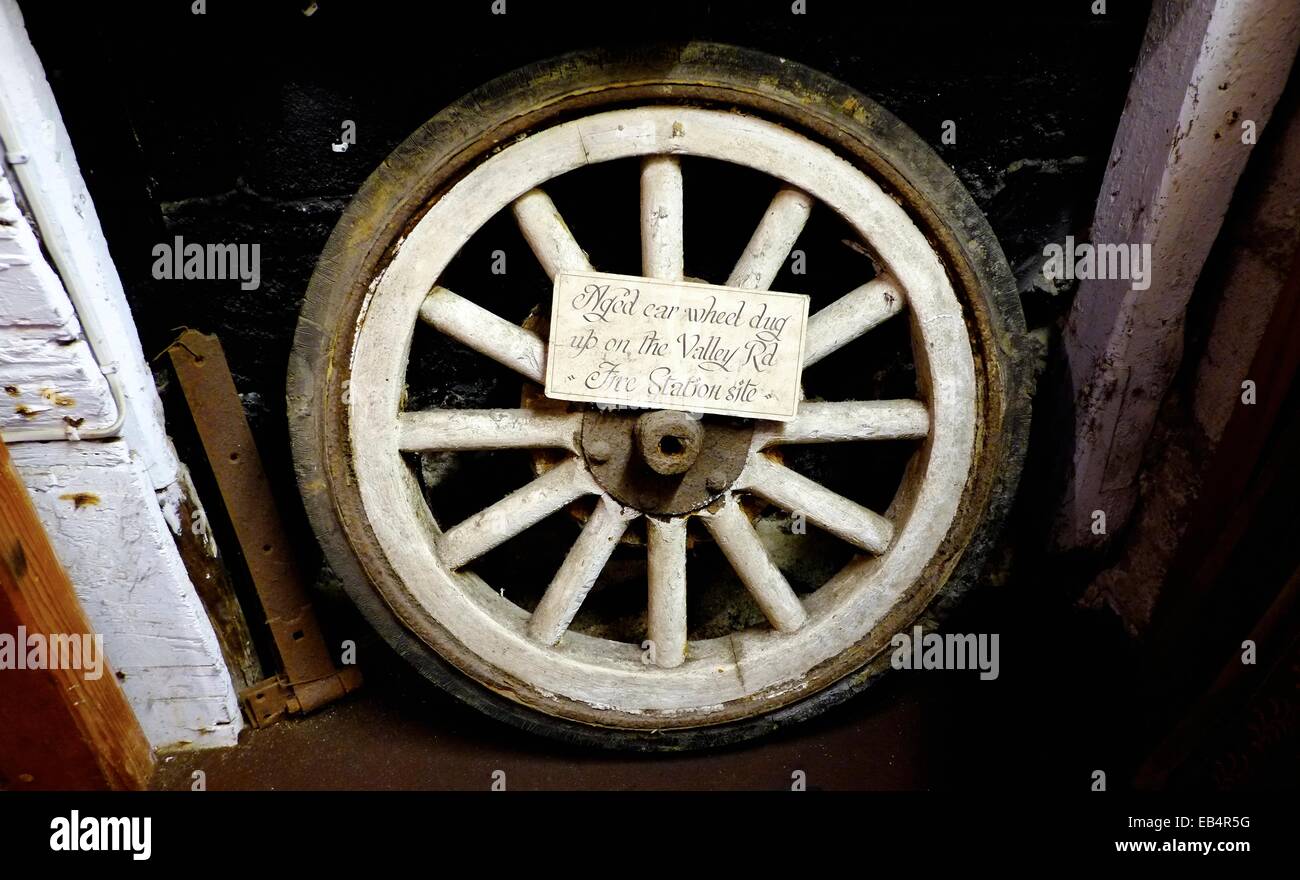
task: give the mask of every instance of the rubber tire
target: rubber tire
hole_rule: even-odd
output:
[[[959,515],[925,577],[943,579],[931,602],[891,611],[894,633],[923,617],[929,627],[975,582],[1013,498],[1027,443],[1032,380],[1022,310],[1007,262],[984,217],[948,166],[911,130],[864,95],[816,71],[763,53],[718,44],[686,43],[615,54],[600,49],[571,54],[513,71],[479,88],[437,114],[396,149],[363,185],[334,229],[313,275],[297,328],[288,379],[288,408],[296,474],[309,518],[328,561],[361,613],[396,651],[439,687],[484,713],[522,729],[581,745],[642,750],[677,750],[716,746],[750,738],[814,715],[860,691],[888,666],[886,650],[817,693],[763,715],[704,727],[659,731],[601,727],[548,715],[495,692],[468,677],[410,630],[368,577],[362,559],[374,563],[381,555],[363,519],[351,474],[343,412],[351,334],[371,277],[390,255],[393,243],[421,216],[423,206],[451,181],[458,164],[508,143],[519,134],[577,115],[634,103],[685,103],[738,107],[807,134],[859,165],[902,204],[939,252],[967,315],[981,394],[974,463]]]

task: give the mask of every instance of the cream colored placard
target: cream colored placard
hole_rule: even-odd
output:
[[[783,421],[794,417],[798,405],[809,300],[806,295],[750,290],[690,282],[672,282],[594,272],[562,272],[555,277],[544,393],[553,398],[609,405],[720,414]]]

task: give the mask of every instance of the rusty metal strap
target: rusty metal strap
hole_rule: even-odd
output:
[[[362,680],[356,667],[337,668],[321,633],[306,588],[280,518],[222,348],[218,338],[189,329],[167,349],[256,590],[285,673],[241,692],[251,721],[258,727],[278,719],[284,712],[308,712],[357,688]]]

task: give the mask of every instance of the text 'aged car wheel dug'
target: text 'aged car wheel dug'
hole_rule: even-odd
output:
[[[1003,254],[967,192],[920,138],[863,95],[786,60],[720,45],[694,44],[628,54],[578,53],[511,73],[446,108],[402,144],[368,180],[337,225],[316,270],[298,328],[288,390],[299,485],[329,561],[368,620],[429,679],[492,716],[573,742],[644,749],[689,748],[739,740],[818,712],[863,687],[887,664],[891,636],[938,611],[974,579],[1012,496],[1023,453],[1029,407],[1021,311]],[[613,406],[609,397],[552,391],[578,375],[560,360],[551,290],[602,279],[623,284],[620,308],[637,321],[652,317],[647,288],[711,297],[713,326],[684,332],[679,321],[657,352],[716,370],[700,382],[663,372],[652,388],[676,404]],[[731,378],[724,325],[763,327],[758,304],[734,306],[747,294],[789,298],[801,335],[782,348],[789,400]]]

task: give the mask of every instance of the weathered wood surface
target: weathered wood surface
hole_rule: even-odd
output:
[[[95,630],[104,634],[106,650],[122,678],[120,683],[151,742],[158,746],[216,747],[234,744],[242,724],[237,699],[213,629],[202,604],[189,581],[169,526],[145,475],[123,440],[16,444],[9,450]],[[175,528],[193,529],[197,520],[173,523]]]
[[[58,276],[44,259],[38,240],[15,203],[13,191],[0,166],[0,433],[43,427],[56,429],[56,437],[69,429],[107,425],[116,417],[116,409],[107,381],[96,362]]]
[[[100,656],[97,670],[82,668],[0,669],[0,789],[138,789],[146,786],[153,766],[151,748],[113,673]],[[57,557],[5,445],[0,442],[0,633],[16,638],[22,626],[30,637],[80,636],[95,634]]]
[[[1068,393],[1073,405],[1073,449],[1068,466],[1069,479],[1056,528],[1057,545],[1070,548],[1103,543],[1125,525],[1136,497],[1138,469],[1161,402],[1181,361],[1186,306],[1253,146],[1243,138],[1248,123],[1257,138],[1264,130],[1300,45],[1300,6],[1289,0],[1234,2],[1157,0],[1154,7],[1097,204],[1091,237],[1094,244],[1150,244],[1152,256],[1148,289],[1136,289],[1127,278],[1083,281],[1077,291],[1062,345],[1068,362]],[[1094,510],[1106,513],[1106,532],[1093,531]]]
[[[163,425],[162,408],[129,308],[66,129],[15,2],[0,0],[0,137],[9,163],[0,182],[0,435],[27,440],[12,446],[13,457],[93,624],[102,632],[128,698],[154,746],[233,744],[241,724],[234,692],[209,622],[171,537],[191,528],[180,505],[179,466]],[[119,418],[121,439],[95,443],[60,442],[72,432],[109,431]],[[123,396],[121,411],[116,407],[105,372],[111,373]],[[10,186],[20,184],[25,213],[15,211]]]
[[[79,168],[72,143],[40,61],[28,37],[16,2],[0,2],[0,132],[13,174],[22,184],[23,194],[63,285],[78,292],[74,298],[84,334],[90,337],[99,365],[113,371],[123,395],[125,414],[121,430],[154,489],[165,489],[178,479],[178,463],[164,429],[161,405],[122,286],[102,231],[94,205]],[[81,401],[76,392],[67,387],[54,389]],[[93,398],[87,397],[83,405],[90,406]],[[0,432],[10,426],[0,421]],[[5,334],[0,329],[0,349]]]

